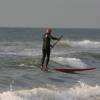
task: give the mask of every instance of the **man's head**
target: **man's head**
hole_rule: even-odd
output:
[[[51,34],[52,30],[53,29],[49,28],[46,30],[46,33]]]

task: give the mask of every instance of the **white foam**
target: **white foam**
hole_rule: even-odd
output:
[[[37,49],[23,49],[25,50],[18,52],[20,53],[16,53],[19,55],[32,56],[36,56],[41,55],[41,50],[36,48]]]
[[[92,48],[100,48],[100,42],[98,41],[85,40],[79,41],[74,41],[64,40],[59,42],[62,44],[69,45],[72,47],[79,47]]]
[[[41,88],[35,88],[31,90],[28,90],[14,91],[15,92],[9,91],[1,93],[0,94],[0,100],[100,100],[100,86],[91,86],[85,83],[81,82],[79,82],[79,83],[71,88],[66,88],[65,86],[65,89],[58,88],[58,89]]]
[[[2,52],[0,52],[0,54],[8,55],[12,55],[25,56],[36,56],[41,55],[41,50],[39,49],[26,49],[28,48],[22,50],[18,51],[20,50],[16,51],[11,51],[11,48],[10,50],[6,50]]]
[[[21,63],[23,64],[19,64],[20,67],[26,66],[28,65]]]
[[[36,46],[38,45],[34,44],[38,42],[33,43],[31,42],[0,42],[0,54],[11,55],[27,56],[36,56],[41,54],[40,45]]]
[[[9,46],[5,47],[5,45],[3,48],[3,45],[0,49],[0,54],[7,55],[12,55],[25,56],[38,56],[42,54],[42,48],[27,48],[19,47],[19,48],[15,46]],[[52,55],[55,55],[66,54],[66,51],[62,50],[64,51],[58,50],[60,51],[54,50],[53,49]]]
[[[80,68],[86,68],[87,66],[81,59],[75,58],[69,58],[59,57],[56,57],[52,58],[52,60],[60,64],[65,65],[69,65],[73,67]]]
[[[80,83],[72,88],[71,87],[69,93],[73,94],[73,97],[78,97],[74,100],[100,100],[100,89],[99,91],[100,87],[100,86],[95,85],[97,86],[91,86],[82,82],[78,82]]]

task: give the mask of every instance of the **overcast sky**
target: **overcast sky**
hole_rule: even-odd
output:
[[[78,28],[100,28],[100,0],[0,0],[0,26],[14,27],[18,26],[17,27],[23,26],[21,27],[54,27],[69,28],[73,28],[71,27]]]

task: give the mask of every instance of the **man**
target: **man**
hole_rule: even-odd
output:
[[[45,66],[45,71],[47,71],[48,70],[48,67],[47,67],[49,62],[49,59],[50,59],[50,49],[53,48],[53,45],[50,44],[50,42],[52,38],[53,40],[59,40],[60,38],[56,38],[56,37],[54,37],[51,35],[52,29],[50,28],[46,30],[46,33],[43,34],[43,47],[42,47],[42,66],[41,69],[43,69],[44,68],[44,62],[46,57],[46,58],[46,66]],[[47,58],[46,58],[47,57]]]

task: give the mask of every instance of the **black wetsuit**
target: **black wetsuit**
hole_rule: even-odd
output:
[[[46,63],[46,68],[49,62],[50,56],[50,52],[51,44],[50,43],[51,39],[58,40],[58,38],[54,37],[49,34],[45,33],[43,36],[43,41],[42,54],[43,54],[42,59],[42,66],[43,68],[44,61],[46,56],[47,56]]]

